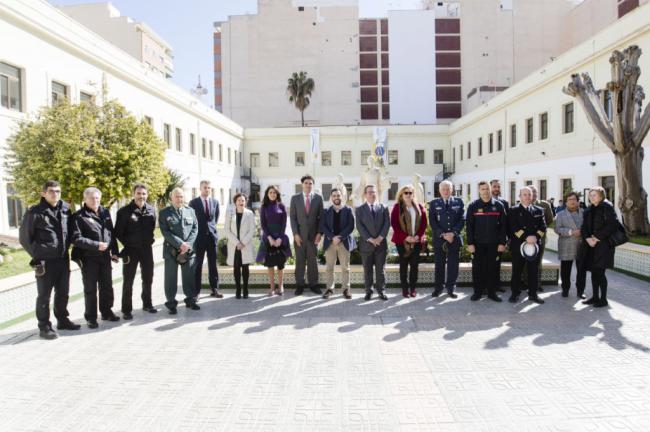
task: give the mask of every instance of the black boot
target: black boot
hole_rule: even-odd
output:
[[[583,304],[589,305],[593,305],[599,302],[599,290],[597,286],[593,286],[593,293],[592,297],[587,300],[582,301]]]
[[[248,284],[244,284],[243,293],[243,298],[246,299],[250,296],[249,295]]]
[[[607,295],[607,287],[603,285],[600,289],[600,295],[599,299],[594,305],[594,307],[604,307],[608,306]]]
[[[236,285],[236,298],[239,299],[241,298],[241,286],[239,282],[237,282]]]

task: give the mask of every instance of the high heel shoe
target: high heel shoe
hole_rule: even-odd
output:
[[[277,291],[277,289],[275,288],[271,288],[268,293],[267,296],[270,297],[274,296]]]
[[[284,288],[283,285],[280,285],[280,286],[276,288],[276,294],[280,296],[283,296],[284,292]]]

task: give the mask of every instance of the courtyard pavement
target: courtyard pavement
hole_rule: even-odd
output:
[[[404,299],[391,289],[389,301],[364,302],[362,290],[355,290],[353,300],[342,300],[339,289],[330,301],[310,294],[295,298],[290,290],[282,297],[269,298],[257,290],[249,300],[236,300],[230,291],[220,301],[204,296],[196,313],[181,307],[175,317],[162,310],[153,316],[137,310],[133,322],[101,323],[99,329],[63,332],[57,341],[39,340],[34,318],[0,331],[0,394],[0,431],[400,431],[650,431],[650,284],[610,271],[610,308],[596,309],[578,303],[573,289],[569,298],[562,298],[557,287],[546,287],[545,305],[517,304],[469,301],[470,288],[459,288],[459,299],[432,298],[429,290],[421,290],[417,299]],[[70,303],[71,319],[83,324],[83,300]],[[155,290],[157,304],[162,304],[162,267],[156,267]],[[116,283],[116,302],[119,306],[121,283]]]

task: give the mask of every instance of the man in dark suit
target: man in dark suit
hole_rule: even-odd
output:
[[[215,199],[211,197],[211,183],[207,180],[200,181],[200,196],[190,201],[189,206],[194,209],[198,224],[198,232],[195,244],[195,301],[197,301],[200,293],[204,258],[207,251],[207,255],[209,278],[209,283],[211,290],[211,296],[218,298],[224,297],[219,291],[219,280],[217,264],[217,247],[218,239],[217,224],[220,211],[219,202]]]
[[[507,216],[508,211],[510,207],[509,202],[501,196],[501,185],[500,180],[496,179],[492,179],[490,183],[491,194],[494,199],[502,203]],[[498,253],[498,259],[496,262],[496,271],[495,275],[496,277],[495,281],[496,291],[501,292],[505,292],[505,289],[502,287],[500,275],[501,275],[501,259],[502,253]]]
[[[326,265],[326,290],[322,297],[326,299],[330,297],[334,291],[334,269],[337,259],[341,265],[343,296],[347,299],[351,299],[350,284],[350,269],[349,265],[350,253],[356,246],[356,242],[352,233],[355,227],[355,219],[351,208],[342,203],[342,194],[340,190],[336,188],[331,191],[330,198],[332,205],[324,211],[320,222],[321,226],[320,230],[323,234],[323,249],[325,253]]]
[[[429,205],[429,219],[432,231],[435,261],[435,276],[433,297],[438,297],[445,286],[450,297],[458,298],[454,291],[459,269],[459,254],[462,243],[461,232],[465,223],[464,204],[460,198],[451,196],[453,185],[450,181],[446,180],[439,184],[440,197],[431,201]],[[446,243],[446,253],[443,247]]]
[[[537,295],[538,274],[540,263],[540,253],[536,255],[535,259],[529,260],[523,257],[520,251],[522,243],[537,244],[541,253],[541,242],[545,235],[547,227],[545,221],[544,212],[542,208],[532,204],[533,193],[529,187],[525,187],[520,190],[520,204],[512,208],[508,214],[512,257],[511,295],[509,301],[514,304],[519,300],[521,277],[524,267],[527,267],[528,293],[528,299],[539,304],[545,303]]]
[[[290,203],[290,223],[294,238],[294,244],[296,256],[295,277],[297,287],[294,295],[300,295],[304,292],[305,280],[305,266],[307,267],[308,277],[308,283],[311,291],[317,294],[323,294],[318,285],[318,272],[317,247],[321,240],[320,223],[323,212],[323,201],[321,196],[313,192],[314,180],[310,175],[306,175],[301,178],[302,192],[293,196]]]
[[[385,300],[389,299],[385,293],[385,264],[387,252],[387,243],[386,239],[390,226],[390,220],[388,208],[377,202],[377,189],[375,185],[365,185],[364,192],[366,202],[356,209],[356,226],[361,238],[359,246],[364,270],[364,280],[366,293],[365,298],[366,302],[372,298],[373,285],[380,299]],[[373,272],[375,277],[373,283]]]

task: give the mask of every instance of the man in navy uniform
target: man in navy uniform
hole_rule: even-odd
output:
[[[508,201],[501,196],[501,185],[500,180],[496,179],[490,180],[490,185],[491,193],[492,197],[502,203],[507,216],[510,206]],[[505,292],[505,290],[501,285],[501,281],[500,277],[501,271],[501,259],[502,253],[498,253],[498,259],[496,264],[497,268],[496,270],[495,277],[496,291],[501,292]]]
[[[496,293],[496,265],[498,254],[505,252],[506,236],[506,213],[501,202],[492,197],[489,184],[482,180],[479,184],[479,194],[480,198],[472,202],[468,207],[466,219],[467,227],[466,231],[468,244],[467,249],[473,255],[472,270],[474,293],[471,298],[472,302],[479,300],[486,292],[489,299],[501,303],[501,299]]]
[[[433,297],[438,297],[445,287],[450,297],[457,298],[454,290],[459,268],[459,254],[462,243],[461,231],[465,223],[464,204],[460,198],[451,196],[453,189],[453,183],[445,179],[439,186],[440,197],[433,200],[429,203],[429,219],[432,231],[435,261],[435,277]],[[446,248],[442,248],[446,243]]]
[[[195,244],[195,301],[197,301],[200,293],[204,258],[207,251],[209,283],[211,290],[211,296],[218,298],[223,298],[223,294],[218,291],[219,287],[219,279],[217,265],[217,245],[218,241],[217,224],[220,212],[219,202],[210,196],[211,190],[211,185],[209,180],[202,180],[200,183],[200,196],[190,201],[189,206],[194,209],[198,224],[198,232]]]
[[[533,193],[529,187],[524,187],[519,192],[520,204],[512,208],[508,215],[512,256],[511,296],[508,300],[512,303],[519,301],[521,278],[524,267],[527,267],[528,293],[528,299],[539,304],[545,303],[537,295],[538,276],[540,260],[540,253],[530,260],[523,257],[520,251],[522,243],[536,244],[541,252],[541,241],[545,236],[547,228],[543,209],[532,204]]]
[[[43,185],[40,203],[29,208],[25,214],[19,232],[19,242],[32,259],[31,263],[36,271],[37,298],[36,303],[36,315],[38,322],[39,336],[44,339],[54,339],[58,337],[50,321],[50,309],[49,305],[52,290],[54,289],[54,314],[58,321],[57,328],[61,330],[79,330],[81,326],[69,321],[67,308],[68,302],[70,272],[69,267],[70,226],[71,213],[68,204],[61,200],[61,187],[57,181],[49,180]]]

